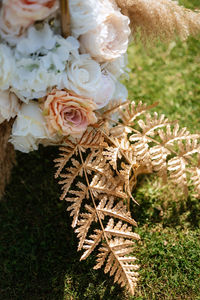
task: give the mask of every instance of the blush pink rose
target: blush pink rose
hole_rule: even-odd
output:
[[[45,19],[51,14],[58,8],[58,0],[4,0],[2,6],[0,14],[0,29],[3,37],[10,36],[20,36],[24,30],[36,21]]]
[[[76,94],[71,91],[65,90],[59,90],[55,89],[50,93],[49,93],[45,99],[43,106],[44,112],[46,119],[48,128],[51,133],[59,133],[65,136],[70,135],[77,137],[81,136],[83,132],[87,129],[88,125],[96,123],[97,119],[95,113],[94,114],[95,105],[92,99],[83,97]]]

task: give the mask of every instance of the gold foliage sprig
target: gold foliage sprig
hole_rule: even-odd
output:
[[[68,210],[73,218],[72,225],[79,239],[78,250],[84,250],[80,260],[86,259],[92,253],[94,249],[98,248],[97,263],[95,269],[101,268],[104,264],[104,271],[114,276],[114,280],[129,290],[132,295],[135,289],[138,277],[136,259],[132,254],[134,250],[134,243],[140,238],[133,230],[133,226],[137,226],[129,211],[130,198],[134,201],[131,193],[137,182],[137,175],[154,172],[166,182],[168,180],[181,187],[184,193],[187,193],[188,187],[193,184],[196,196],[200,198],[200,152],[199,135],[190,133],[186,128],[180,129],[177,122],[171,123],[164,115],[152,114],[148,112],[154,105],[148,106],[140,102],[136,104],[128,101],[124,103],[112,103],[103,114],[99,115],[98,123],[87,129],[80,139],[67,138],[64,145],[61,149],[60,157],[56,161],[56,178],[60,178],[62,189],[61,199],[69,202]]]

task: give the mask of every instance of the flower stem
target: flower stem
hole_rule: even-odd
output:
[[[60,0],[61,19],[61,27],[62,35],[65,39],[66,38],[70,35],[70,18],[69,5],[68,0]]]

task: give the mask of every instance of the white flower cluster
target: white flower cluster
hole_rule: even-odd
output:
[[[9,30],[9,40],[1,33],[8,21],[1,12],[0,17],[0,33],[6,41],[0,45],[0,123],[13,117],[17,116],[13,126],[11,140],[16,149],[25,152],[37,149],[40,143],[47,144],[59,143],[62,139],[62,135],[66,135],[65,126],[61,126],[59,132],[52,134],[51,126],[58,128],[55,123],[58,119],[60,124],[72,123],[78,128],[85,127],[88,120],[93,123],[96,118],[92,115],[91,108],[100,109],[106,106],[110,101],[120,99],[124,101],[127,97],[127,90],[119,81],[121,76],[126,73],[126,55],[130,31],[129,26],[129,19],[121,13],[114,1],[110,0],[69,0],[71,19],[71,29],[72,35],[65,39],[59,34],[54,26],[50,26],[47,21],[36,25],[31,23],[29,27],[22,31],[22,36],[13,31],[12,45],[11,47],[8,42],[12,35],[12,30]],[[11,14],[14,9],[13,5],[21,4],[22,0],[8,0],[3,8]],[[61,93],[55,92],[55,88],[58,91],[70,91],[73,101],[69,101],[68,93],[67,98]],[[47,101],[49,106],[44,112],[45,103],[41,104],[41,97]],[[80,97],[87,103],[83,109],[83,101]],[[38,0],[38,5],[42,5],[42,0]],[[57,7],[56,2],[50,12]],[[58,99],[56,95],[61,95],[62,99]],[[12,6],[9,12],[9,2]],[[74,101],[73,94],[77,95]],[[45,19],[47,13],[45,9]],[[63,118],[63,123],[59,119]],[[13,41],[16,41],[14,47]]]

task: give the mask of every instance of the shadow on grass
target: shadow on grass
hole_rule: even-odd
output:
[[[60,190],[53,177],[53,160],[57,155],[57,150],[54,148],[40,148],[38,152],[35,152],[28,155],[18,153],[17,164],[13,170],[12,179],[10,184],[7,189],[4,199],[0,204],[0,224],[1,228],[0,243],[1,278],[0,283],[0,299],[5,300],[18,300],[16,299],[35,300],[92,299],[122,299],[122,291],[117,285],[113,285],[113,280],[104,275],[102,271],[98,272],[93,270],[94,262],[94,257],[85,262],[79,262],[80,257],[80,253],[77,253],[77,241],[70,224],[71,221],[66,210],[66,203],[58,201]]]
[[[200,226],[200,206],[199,199],[195,199],[190,191],[188,197],[181,196],[179,192],[176,188],[170,190],[167,185],[162,189],[158,183],[157,176],[153,175],[147,175],[145,176],[140,176],[138,179],[138,183],[133,195],[140,205],[139,206],[133,203],[131,209],[135,218],[138,222],[138,226],[142,226],[148,223],[149,225],[161,224],[165,227],[170,227],[174,228],[177,226],[183,227],[187,226],[189,228],[194,230]]]

